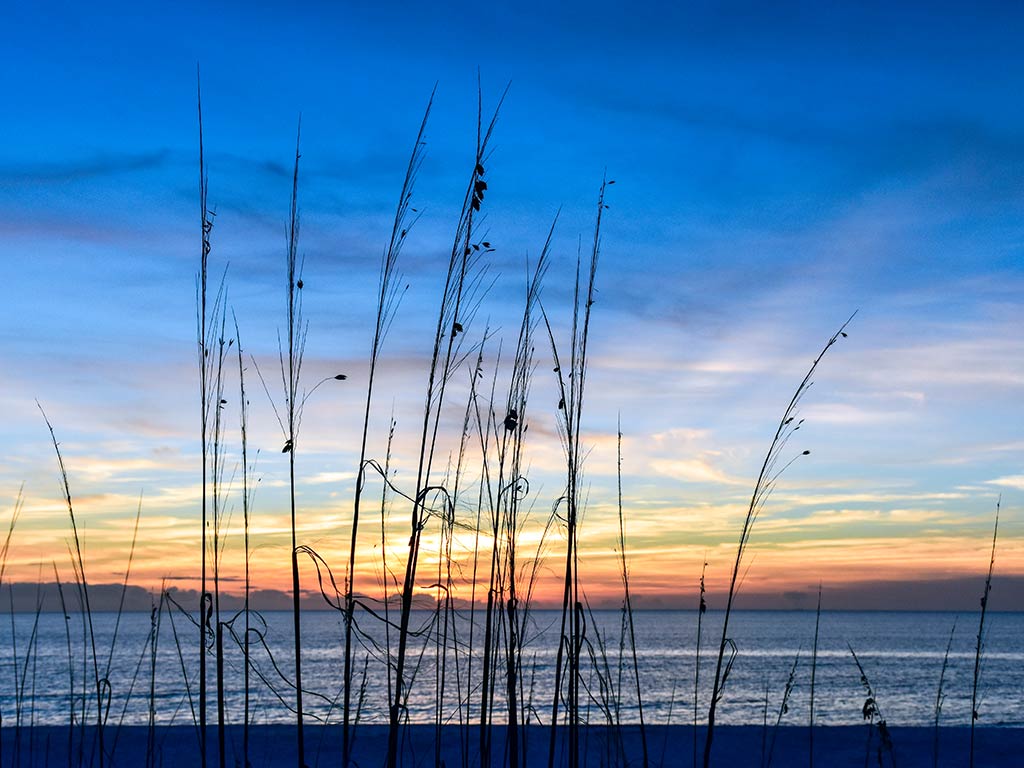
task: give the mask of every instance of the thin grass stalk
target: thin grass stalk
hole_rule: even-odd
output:
[[[771,767],[777,735],[782,719],[788,712],[789,703],[795,684],[796,676],[796,672],[800,657],[800,651],[798,650],[790,670],[784,690],[783,696],[772,732],[771,739],[767,755],[766,768]]]
[[[32,679],[29,702],[29,765],[35,765],[34,757],[35,751],[35,739],[36,691],[36,685],[38,678],[38,634],[34,628],[32,641],[30,645],[32,662]],[[42,610],[42,563],[39,563],[39,593],[37,597],[37,612],[35,623],[37,628],[39,620],[39,614]]]
[[[765,764],[767,752],[768,716],[769,694],[769,684],[766,675],[764,681],[764,687],[762,727],[761,750],[761,768],[766,768]]]
[[[981,676],[985,634],[985,622],[991,588],[997,539],[1001,500],[1001,496],[997,501],[990,559],[987,575],[982,596],[980,600],[980,608],[979,627],[976,640],[976,648],[972,680],[969,764],[970,768],[974,768],[975,758],[975,725],[979,717],[979,702],[978,691]]]
[[[509,462],[508,479],[501,478],[505,485],[501,506],[502,514],[505,586],[502,592],[508,596],[504,601],[505,641],[504,653],[505,659],[506,743],[509,765],[515,768],[519,767],[521,742],[518,685],[518,668],[520,651],[520,640],[517,613],[518,596],[516,580],[516,537],[518,530],[518,508],[521,495],[529,487],[520,475],[522,442],[526,421],[526,391],[529,373],[529,357],[517,356],[513,374],[518,380],[510,393],[510,402],[505,421],[506,438],[512,441],[511,451],[506,444],[503,454],[512,453],[510,460],[504,457],[500,459],[500,476],[504,474],[504,465]],[[508,419],[518,412],[518,417],[512,425]]]
[[[36,684],[39,680],[39,637],[37,634],[34,645],[32,656],[32,689],[29,693],[29,765],[36,765],[36,739],[33,735],[36,731]],[[39,564],[40,575],[42,578],[42,563]],[[39,609],[42,610],[42,601],[40,598]]]
[[[74,663],[71,637],[70,616],[67,610],[62,581],[55,561],[52,561],[54,575],[65,625],[66,645],[68,664],[68,675],[69,679],[68,696],[69,717],[68,722],[68,740],[67,751],[69,768],[73,767],[73,752],[75,721],[75,700]]]
[[[181,641],[179,637],[174,619],[174,608],[179,607],[168,591],[163,590],[162,595],[166,600],[167,610],[171,625],[172,635],[182,674],[182,678],[185,689],[185,696],[188,700],[194,726],[196,731],[197,743],[200,753],[200,759],[204,761],[205,738],[199,726],[199,719],[197,718],[196,705],[193,698]],[[185,616],[191,620],[190,615],[182,611]]]
[[[812,654],[811,663],[808,740],[809,754],[809,767],[813,768],[814,758],[814,721],[816,673],[821,607],[821,584],[819,583]]]
[[[761,510],[774,489],[781,474],[798,458],[810,454],[807,449],[779,467],[780,458],[792,435],[800,428],[802,421],[796,418],[797,409],[804,395],[812,384],[812,378],[825,354],[839,339],[847,336],[845,329],[853,319],[854,313],[830,338],[813,362],[791,398],[779,423],[758,475],[742,528],[731,577],[724,614],[711,699],[709,707],[704,754],[704,768],[710,767],[717,706],[722,697],[724,684],[731,667],[731,660],[735,658],[735,644],[729,636],[728,631],[733,605],[739,586],[740,571],[751,532]],[[726,651],[731,650],[730,663],[726,663]]]
[[[17,494],[3,545],[0,549],[0,585],[2,585],[6,571],[12,538],[16,525],[24,506],[24,485],[22,485]]]
[[[705,576],[708,563],[705,559],[702,568],[699,585],[699,597],[695,651],[694,686],[693,715],[693,768],[697,768],[698,750],[698,710],[702,631],[702,622],[707,609]]]
[[[587,696],[588,713],[591,705],[595,705],[604,718],[604,725],[609,738],[604,739],[605,753],[604,763],[608,765],[626,764],[621,721],[618,716],[619,702],[621,691],[617,691],[613,681],[612,666],[609,660],[608,645],[603,634],[600,630],[590,604],[585,595],[586,611],[592,631],[583,635],[583,644],[586,648],[590,666],[591,681],[584,681],[582,685]],[[588,714],[583,720],[589,730],[592,721]],[[581,745],[581,757],[585,758],[587,751],[584,745]],[[593,677],[597,682],[597,694],[593,689]]]
[[[477,361],[470,376],[470,384],[463,429],[464,433],[468,432],[471,413],[475,412],[477,429],[481,444],[481,480],[478,484],[477,514],[475,523],[470,595],[467,664],[467,687],[465,699],[466,718],[467,724],[472,716],[470,703],[473,685],[473,655],[476,624],[476,602],[478,580],[480,545],[485,495],[490,489],[489,483],[483,481],[487,474],[487,444],[490,430],[483,428],[478,400],[477,381],[483,377],[483,359],[485,343],[489,333],[485,330],[484,336],[485,342],[480,344]],[[469,768],[469,728],[464,728],[463,733],[463,745],[462,768]]]
[[[112,686],[110,682],[110,674],[118,638],[130,576],[137,540],[137,536],[141,518],[143,494],[140,492],[136,515],[133,527],[132,539],[124,577],[122,582],[118,606],[112,638],[103,678],[108,690],[107,708],[104,712],[103,718],[105,724],[109,716],[109,708],[112,697]],[[115,748],[120,727],[119,722],[111,749],[112,756]],[[126,710],[131,694],[131,688],[126,698],[125,705]],[[122,722],[124,716],[122,711]]]
[[[574,392],[567,406],[575,411],[573,436],[574,448],[572,456],[569,500],[572,573],[571,582],[575,609],[572,614],[573,628],[572,642],[573,652],[570,658],[570,680],[572,693],[570,699],[570,766],[580,765],[579,725],[580,651],[583,642],[582,621],[583,612],[580,598],[578,537],[580,506],[579,489],[582,470],[581,428],[584,399],[584,387],[588,365],[588,347],[591,313],[595,300],[595,284],[600,246],[600,234],[603,212],[608,206],[604,203],[607,183],[602,183],[598,204],[591,254],[583,324],[578,336],[574,334],[573,363],[573,377],[569,388]]]
[[[153,638],[153,616],[151,602],[151,625],[131,678],[114,732],[111,748],[111,757],[115,754],[118,742],[136,686],[139,681],[143,666],[149,656],[151,660],[151,645]]]
[[[88,665],[89,656],[88,627],[83,610],[85,603],[83,591],[83,578],[74,556],[74,552],[70,542],[66,542],[69,560],[72,570],[75,588],[77,592],[77,602],[81,632],[81,659],[82,663],[81,674],[81,690],[79,696],[80,707],[79,722],[80,739],[79,744],[79,764],[82,764],[86,742],[87,710],[90,699]]]
[[[559,408],[563,417],[559,427],[566,456],[567,478],[565,497],[567,534],[560,639],[556,660],[556,677],[552,708],[549,748],[549,768],[553,768],[564,649],[568,649],[567,671],[569,691],[567,705],[569,740],[569,766],[577,768],[579,764],[579,662],[582,639],[581,634],[582,605],[579,592],[577,535],[579,504],[579,481],[582,468],[579,433],[583,406],[587,365],[587,348],[592,305],[595,301],[595,283],[600,244],[600,235],[606,188],[614,181],[603,181],[600,189],[589,269],[589,275],[581,322],[581,256],[577,260],[570,351],[570,371],[568,388],[552,330],[545,313],[544,318],[551,345],[560,397]]]
[[[291,549],[291,559],[296,715],[296,756],[298,768],[305,768],[304,716],[301,659],[302,654],[300,602],[301,598],[299,576],[295,489],[295,462],[298,419],[301,415],[297,402],[299,382],[305,339],[305,330],[302,324],[300,291],[301,279],[297,255],[299,222],[298,218],[297,197],[300,153],[299,148],[301,125],[297,131],[295,157],[292,184],[287,259],[287,363],[282,359],[282,376],[285,385],[287,438],[284,450],[289,456],[289,494]]]
[[[489,448],[492,438],[497,439],[493,406],[496,397],[497,381],[501,358],[501,345],[499,344],[491,386],[490,398],[485,418],[481,416],[480,409],[476,408],[477,429],[480,436],[482,462],[481,487],[481,502],[485,488],[491,538],[487,590],[487,599],[485,607],[483,649],[481,664],[481,686],[479,750],[481,768],[488,768],[490,762],[491,726],[494,692],[493,668],[496,662],[495,623],[495,605],[500,564],[499,558],[500,544],[499,511],[494,489],[489,458]],[[478,511],[478,531],[480,516]]]
[[[223,521],[225,512],[224,481],[223,409],[227,402],[224,398],[224,368],[227,350],[233,340],[225,341],[226,318],[223,280],[213,318],[216,331],[220,329],[214,344],[212,397],[214,402],[214,414],[211,438],[210,468],[213,526],[212,557],[213,575],[213,593],[212,597],[215,658],[218,763],[221,768],[226,768],[226,708],[223,627],[221,620],[221,561],[223,549]]]
[[[490,559],[487,575],[487,602],[484,610],[483,651],[481,662],[479,751],[481,768],[487,768],[493,758],[492,751],[497,671],[504,625],[503,597],[504,593],[501,508],[502,487],[504,482],[504,455],[500,448],[502,440],[494,405],[497,401],[498,379],[502,361],[502,346],[499,342],[498,352],[495,358],[495,371],[490,384],[490,394],[483,421],[477,410],[477,425],[481,435],[482,468],[481,481],[485,487],[490,530]],[[497,454],[497,478],[487,451],[492,445]]]
[[[515,441],[512,463],[512,473],[506,506],[506,553],[507,597],[506,605],[507,617],[507,639],[505,648],[507,723],[506,747],[509,755],[509,765],[516,768],[520,765],[521,734],[518,690],[521,641],[517,614],[518,596],[516,581],[516,537],[518,526],[518,507],[521,489],[525,484],[525,478],[520,479],[520,466],[523,430],[525,422],[526,396],[524,391],[520,400],[520,420]]]
[[[447,637],[447,626],[441,615],[447,616],[444,606],[443,564],[445,549],[445,540],[447,536],[447,522],[443,522],[441,528],[438,543],[436,579],[433,585],[434,593],[434,604],[431,622],[433,626],[434,664],[434,768],[441,768],[441,742],[444,700],[444,689],[443,682]]]
[[[391,458],[396,426],[396,422],[392,411],[382,474],[383,478],[379,509],[381,566],[381,587],[385,640],[384,645],[386,662],[385,666],[388,701],[390,703],[394,694],[391,653],[392,643],[391,638],[392,624],[390,616],[389,580],[397,586],[397,579],[389,567],[387,556],[387,537],[388,495]]]
[[[511,602],[511,591],[514,587],[514,575],[509,564],[514,568],[514,554],[510,551],[512,534],[508,532],[509,521],[514,512],[510,507],[509,499],[518,494],[518,480],[510,459],[510,442],[514,443],[517,434],[521,434],[519,405],[510,389],[503,415],[494,412],[493,403],[489,410],[489,424],[492,431],[497,463],[495,505],[493,510],[492,577],[489,593],[492,618],[491,646],[487,648],[491,669],[488,681],[487,703],[489,708],[488,727],[488,751],[492,746],[495,699],[497,692],[504,689],[506,708],[506,735],[505,746],[508,764],[513,767],[518,757],[518,745],[514,659],[515,649],[514,627],[510,624],[514,616],[514,607]],[[513,362],[513,377],[516,377],[516,363]],[[503,677],[504,685],[498,685]]]
[[[36,686],[38,679],[38,634],[34,628],[34,637],[30,644],[32,663],[32,679],[29,702],[29,765],[35,765],[35,739],[36,691]],[[39,563],[39,593],[37,599],[37,612],[35,623],[37,628],[43,603],[42,598],[42,563]]]
[[[621,731],[622,710],[625,704],[624,696],[625,686],[624,679],[626,672],[626,648],[628,637],[627,607],[624,595],[619,607],[619,628],[616,664],[616,673],[615,690],[619,693],[615,698],[615,715],[617,727]]]
[[[435,588],[435,713],[435,767],[442,768],[444,764],[441,757],[442,731],[445,720],[444,704],[446,695],[448,649],[451,626],[451,576],[452,542],[454,531],[454,504],[452,504],[453,515],[443,520],[439,540],[437,576]],[[457,464],[454,483],[457,491],[460,468]],[[446,562],[449,569],[444,568]],[[440,630],[436,628],[440,623]],[[460,451],[460,464],[462,458]]]
[[[454,515],[447,525],[443,555],[444,561],[444,619],[442,648],[446,649],[450,646],[456,677],[456,694],[458,694],[458,657],[459,641],[455,610],[452,593],[454,581],[452,571],[455,521]],[[441,686],[442,698],[438,701],[443,703],[443,697],[448,687],[448,655],[447,650],[441,660]],[[450,714],[445,721],[450,720]]]
[[[442,742],[443,704],[447,689],[448,659],[448,646],[450,637],[455,669],[457,700],[456,711],[459,719],[458,726],[464,726],[460,668],[459,661],[459,642],[452,595],[453,581],[452,572],[454,531],[456,523],[454,513],[461,489],[469,437],[470,410],[472,403],[471,397],[467,402],[457,457],[454,469],[446,483],[452,485],[452,517],[444,521],[440,543],[437,580],[438,602],[443,601],[444,608],[439,657],[435,669],[437,680],[435,751],[435,763],[441,765],[440,747]],[[461,759],[466,760],[468,756],[465,750]]]
[[[673,686],[671,691],[668,710],[665,722],[665,726],[671,726],[671,720],[676,698],[676,683],[673,681]],[[659,765],[664,766],[668,743],[668,736],[669,730],[667,727],[664,729],[665,735],[662,741],[662,747]]]
[[[631,596],[629,588],[628,568],[626,559],[622,491],[622,435],[620,422],[617,432],[617,490],[621,563],[625,602],[632,661],[637,698],[643,760],[643,768],[648,768],[649,764],[648,748],[642,701],[643,693],[640,679]]]
[[[39,407],[50,433],[53,446],[57,456],[63,492],[68,511],[72,529],[76,568],[80,576],[91,652],[97,708],[96,720],[99,749],[99,767],[103,768],[106,762],[104,735],[103,703],[105,690],[100,676],[95,634],[83,555],[74,512],[68,477],[63,458],[52,426],[40,405]]]
[[[551,711],[551,723],[549,737],[549,753],[548,768],[553,768],[554,764],[558,718],[559,702],[561,698],[563,663],[563,656],[566,649],[572,641],[566,634],[566,628],[569,623],[568,613],[570,609],[572,570],[572,558],[571,554],[572,542],[571,536],[567,536],[565,573],[563,581],[563,593],[559,639],[556,655],[554,690]],[[565,399],[564,388],[560,373],[557,350],[552,339],[552,349],[556,364],[554,370],[559,376],[559,382],[562,393],[559,404],[564,409]],[[555,510],[563,502],[568,506],[568,489],[567,494],[555,502]],[[566,440],[566,449],[569,450],[570,441]],[[566,521],[568,525],[570,518],[567,513]],[[569,418],[566,416],[567,430]],[[577,293],[579,280],[577,275]],[[573,463],[569,460],[569,467]]]
[[[426,496],[430,488],[430,475],[446,387],[456,360],[456,338],[464,332],[463,303],[469,274],[475,262],[474,255],[480,247],[472,241],[475,212],[480,210],[486,183],[483,179],[487,148],[501,104],[500,100],[491,121],[484,131],[482,120],[482,103],[478,111],[477,145],[474,165],[451,251],[435,336],[426,393],[415,490],[410,526],[410,540],[401,595],[401,609],[397,654],[395,662],[395,688],[389,708],[389,728],[387,758],[387,768],[396,768],[398,759],[398,742],[400,722],[408,692],[406,685],[406,658],[409,634],[409,625],[422,530],[427,520]]]
[[[345,596],[344,687],[343,697],[342,766],[348,768],[351,762],[351,692],[353,655],[352,650],[352,625],[355,602],[355,562],[362,494],[364,486],[371,411],[376,370],[382,347],[393,317],[400,294],[394,281],[397,275],[398,259],[411,225],[408,220],[413,190],[423,158],[425,132],[434,96],[433,92],[425,110],[408,164],[395,214],[390,240],[382,260],[374,336],[371,348],[361,442],[358,474],[353,504],[353,514]]]
[[[11,679],[15,710],[13,731],[14,735],[13,756],[13,766],[21,765],[21,749],[25,702],[25,687],[27,683],[27,671],[31,654],[31,639],[25,654],[25,663],[23,667],[19,667],[19,655],[16,634],[16,616],[13,589],[13,585],[8,585],[9,603],[9,613],[11,636]]]
[[[888,726],[878,703],[877,697],[862,665],[851,645],[847,644],[860,675],[860,680],[866,694],[865,702],[862,709],[862,715],[869,727],[868,758],[870,754],[871,733],[877,728],[879,737],[879,743],[876,749],[877,762],[880,768],[883,764],[883,757],[886,752],[889,756],[891,764],[895,766],[895,760],[893,744]]]
[[[208,207],[208,180],[204,154],[201,85],[197,66],[197,102],[199,141],[199,181],[201,224],[201,247],[200,268],[197,279],[197,349],[199,366],[201,462],[201,549],[199,623],[199,679],[198,683],[200,756],[202,768],[207,767],[206,731],[207,716],[206,707],[206,651],[207,553],[207,481],[209,400],[208,389],[208,365],[207,330],[208,258],[211,251],[210,235],[214,221]]]
[[[250,538],[251,491],[249,486],[248,433],[248,402],[245,386],[245,373],[242,344],[237,318],[233,318],[234,322],[239,378],[240,416],[240,433],[242,468],[243,539],[244,555],[244,589],[243,608],[244,616],[243,657],[243,766],[249,768],[251,684],[250,623],[250,599],[251,585],[250,562],[251,557]]]
[[[384,588],[383,593],[384,621],[386,639],[385,646],[390,651],[391,646],[390,635],[392,624],[390,617],[390,604],[387,589],[388,575],[392,584],[397,588],[398,584],[397,576],[389,569],[386,558],[386,527],[389,515],[388,484],[386,481],[382,486],[380,497],[380,509],[382,557],[385,575],[383,582]],[[391,471],[390,467],[397,423],[392,410],[385,457],[384,472],[385,481],[389,478]],[[387,669],[389,696],[393,693],[393,671],[392,666],[389,662]]]
[[[502,449],[499,459],[499,501],[502,509],[504,532],[505,571],[507,582],[507,639],[505,652],[507,720],[507,746],[510,766],[515,768],[526,763],[522,744],[525,739],[525,712],[519,711],[522,700],[521,657],[525,615],[520,616],[520,594],[518,582],[517,546],[521,519],[521,505],[529,490],[529,483],[522,470],[525,435],[528,428],[527,407],[534,364],[533,357],[536,308],[540,298],[541,285],[548,266],[548,258],[557,217],[552,224],[532,274],[527,278],[523,313],[506,404],[503,437],[495,443]]]
[[[154,602],[151,613],[150,670],[149,703],[146,757],[146,768],[156,768],[156,677],[158,654],[158,645],[163,611],[164,585],[162,583],[159,600]]]
[[[483,482],[478,484],[478,497],[474,529],[473,562],[471,576],[470,593],[468,639],[466,646],[466,667],[461,666],[456,636],[455,671],[458,696],[458,724],[460,728],[460,763],[463,768],[468,768],[470,747],[469,742],[470,730],[468,726],[471,718],[472,672],[476,585],[483,504]],[[485,329],[483,340],[479,345],[477,359],[469,377],[469,392],[464,413],[460,445],[459,465],[462,466],[470,439],[472,418],[476,395],[476,381],[482,374],[482,365],[484,349],[488,335]],[[459,498],[460,490],[455,488],[456,498]],[[451,567],[450,558],[448,565],[449,574]],[[465,683],[463,683],[463,672],[465,672]]]
[[[944,687],[945,677],[948,665],[949,656],[956,628],[957,620],[954,619],[945,651],[938,684],[934,709],[933,754],[933,768],[938,768],[939,756],[939,743],[941,710],[945,699]]]
[[[15,712],[14,725],[14,765],[18,764],[20,758],[21,724],[21,700],[18,683],[19,673],[19,659],[15,620],[16,615],[13,592],[13,585],[8,585],[9,612],[12,662],[12,676]]]
[[[532,614],[533,596],[538,574],[543,561],[548,535],[556,524],[555,516],[552,512],[548,517],[542,530],[540,538],[530,564],[529,573],[526,583],[525,598],[520,614],[524,635],[527,627],[531,626]],[[534,703],[535,699],[536,668],[537,654],[535,651],[532,661],[528,694],[523,696],[526,703],[524,714],[524,725],[529,725],[535,718],[539,724],[541,719]],[[523,753],[527,754],[528,747],[526,740],[530,733],[529,729],[524,728]],[[522,670],[520,670],[520,678],[522,681]]]
[[[24,505],[24,484],[21,485],[17,494],[3,545],[0,549],[0,587],[2,587],[7,566],[7,562],[10,550],[10,546],[16,524]],[[0,759],[2,759],[3,749],[3,718],[2,711],[0,711]],[[70,690],[73,692],[73,685]]]
[[[115,652],[120,624],[124,609],[129,579],[133,562],[141,516],[143,495],[140,493],[129,552],[127,564],[121,588],[118,606],[110,648],[105,669],[104,677],[109,680],[113,657]]]

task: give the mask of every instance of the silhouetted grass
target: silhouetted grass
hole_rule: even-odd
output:
[[[206,768],[207,760],[206,737],[207,675],[206,671],[207,629],[206,615],[208,602],[207,581],[207,533],[208,529],[207,488],[208,454],[210,442],[208,431],[211,406],[210,384],[212,359],[210,353],[208,293],[209,273],[209,256],[212,249],[210,237],[213,225],[213,215],[208,206],[208,181],[204,149],[201,85],[197,65],[197,94],[200,220],[200,267],[197,277],[197,350],[199,374],[201,471],[200,586],[197,627],[199,635],[198,727],[201,767]]]
[[[865,691],[866,696],[862,709],[862,717],[869,727],[867,750],[868,758],[871,751],[873,733],[877,731],[878,741],[875,750],[878,766],[882,768],[884,755],[888,755],[891,764],[895,766],[895,760],[891,735],[886,720],[883,715],[875,692],[860,661],[852,647],[848,645],[849,649],[860,675],[860,681]]]
[[[695,645],[694,684],[693,713],[693,767],[697,767],[699,738],[698,729],[699,685],[703,618],[707,610],[705,577],[708,561],[703,561],[699,585],[699,597]]]
[[[396,654],[394,662],[394,690],[389,707],[388,768],[396,768],[398,758],[399,732],[408,694],[406,668],[413,594],[419,558],[422,532],[433,512],[427,504],[428,498],[441,497],[444,508],[442,515],[453,514],[450,494],[441,486],[433,485],[431,479],[441,415],[448,383],[461,358],[459,352],[462,339],[473,313],[471,304],[475,283],[474,270],[481,252],[481,244],[474,241],[474,221],[481,208],[487,184],[484,178],[489,145],[501,105],[501,99],[488,124],[483,123],[482,95],[478,109],[476,150],[470,180],[457,225],[446,272],[430,360],[411,514],[409,543],[403,578]]]
[[[47,425],[58,462],[61,484],[72,530],[73,555],[72,564],[82,596],[82,604],[85,610],[85,624],[87,628],[88,644],[91,649],[91,660],[95,686],[96,708],[96,731],[98,742],[98,760],[100,768],[104,766],[106,761],[104,735],[104,702],[110,691],[109,680],[100,677],[99,664],[89,591],[84,559],[73,505],[68,476],[58,442],[52,426],[40,404],[39,408]]]
[[[822,589],[819,581],[815,618],[815,627],[812,651],[810,680],[809,703],[808,746],[809,767],[813,768],[814,760],[814,736],[815,690],[817,666],[819,633],[821,612],[821,597]]]
[[[740,570],[752,530],[758,516],[774,489],[782,473],[799,457],[811,453],[806,449],[782,464],[782,457],[790,439],[804,422],[796,416],[801,400],[812,384],[813,375],[824,356],[838,340],[847,336],[845,329],[852,320],[852,315],[830,338],[814,360],[792,396],[781,418],[760,470],[741,530],[737,552],[732,571],[724,614],[708,717],[704,756],[704,768],[709,768],[710,764],[717,707],[736,655],[736,645],[729,635],[729,622],[735,597],[739,587]],[[730,655],[726,661],[727,649]]]
[[[555,725],[558,721],[564,659],[568,688],[566,702],[569,749],[568,761],[572,768],[578,768],[580,756],[579,728],[580,722],[580,658],[582,646],[582,620],[584,608],[581,600],[578,565],[578,532],[581,497],[580,483],[583,463],[580,429],[582,419],[587,369],[591,311],[596,299],[596,279],[600,248],[600,233],[607,186],[615,182],[607,181],[602,183],[598,197],[596,219],[585,284],[581,282],[582,254],[577,259],[577,264],[567,373],[563,371],[557,343],[546,312],[544,318],[550,342],[559,394],[559,429],[567,464],[565,492],[560,501],[565,506],[566,546],[560,636],[556,659],[554,694],[551,710],[551,734],[549,746],[549,768],[553,767],[555,748]]]
[[[975,725],[979,717],[979,686],[982,669],[982,660],[985,638],[985,621],[991,589],[997,539],[1001,498],[997,501],[990,559],[988,570],[980,603],[979,627],[976,639],[975,655],[972,680],[970,738],[969,765],[973,768],[975,757]]]
[[[624,595],[624,610],[628,626],[628,633],[637,700],[638,713],[640,725],[643,767],[648,768],[649,756],[643,710],[643,689],[641,684],[637,651],[632,602],[629,587],[629,575],[626,557],[625,533],[622,497],[622,438],[621,423],[617,431],[617,489],[619,532],[619,543],[621,558],[621,571]],[[620,692],[622,687],[620,675]]]
[[[956,620],[954,620],[944,654],[937,689],[934,711],[933,767],[937,768],[939,761],[939,750],[940,720],[942,707],[945,699],[944,687],[946,671],[948,666],[949,656],[956,628]]]
[[[244,597],[242,613],[244,620],[244,631],[242,648],[243,658],[243,763],[246,768],[250,765],[249,744],[251,713],[250,709],[251,675],[250,635],[251,627],[250,618],[251,572],[250,519],[254,488],[250,486],[250,468],[248,450],[248,410],[249,404],[246,392],[242,339],[236,318],[234,322],[238,368],[239,402],[239,433],[241,453],[243,521],[244,579]]]
[[[765,768],[770,768],[773,759],[776,740],[779,727],[783,718],[789,712],[789,701],[796,683],[796,672],[800,656],[799,650],[794,658],[785,686],[782,698],[772,732],[766,759],[764,762]]]
[[[374,334],[371,348],[356,487],[354,496],[348,565],[346,573],[343,697],[342,767],[347,768],[351,762],[351,698],[353,649],[352,636],[355,605],[355,571],[361,504],[368,461],[368,445],[375,378],[383,344],[394,316],[402,292],[396,282],[398,275],[398,258],[415,218],[409,222],[409,212],[417,213],[411,207],[412,194],[422,162],[425,144],[424,136],[433,101],[433,93],[425,110],[407,167],[397,205],[390,239],[381,264]]]
[[[306,327],[303,322],[300,292],[302,287],[301,268],[298,259],[298,231],[299,227],[297,202],[300,152],[299,154],[300,128],[297,132],[292,188],[287,256],[287,282],[286,286],[287,306],[287,333],[286,356],[282,352],[281,373],[285,391],[286,437],[283,452],[288,453],[289,471],[289,491],[294,648],[296,728],[297,737],[296,754],[298,768],[305,768],[305,745],[303,729],[303,688],[301,667],[302,655],[299,569],[298,562],[298,545],[296,533],[295,472],[295,461],[301,406],[296,402],[300,391],[300,377],[306,338]]]

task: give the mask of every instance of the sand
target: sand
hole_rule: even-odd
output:
[[[44,726],[18,732],[10,727],[1,728],[3,766],[68,766],[68,728]],[[593,725],[582,732],[587,766],[642,765],[642,750],[639,727],[626,725],[619,731]],[[816,727],[814,737],[815,765],[822,768],[865,767],[869,735],[867,726]],[[724,726],[715,730],[713,765],[723,767],[761,766],[765,732],[760,726]],[[1024,766],[1024,728],[987,726],[976,729],[976,767]],[[256,726],[250,729],[250,761],[252,768],[271,768],[295,766],[295,732],[292,726]],[[693,763],[693,729],[685,726],[654,726],[646,729],[650,765],[690,767]],[[173,768],[200,765],[197,730],[190,726],[157,727],[152,765]],[[143,726],[110,727],[105,730],[109,766],[146,766],[149,731]],[[901,768],[933,766],[933,728],[894,728],[892,732],[895,764]],[[338,727],[306,726],[307,764],[312,768],[339,766],[340,732]],[[779,727],[770,764],[777,767],[809,765],[807,728]],[[435,727],[416,724],[403,730],[402,766],[435,766]],[[361,768],[383,765],[386,746],[387,726],[361,725],[356,732],[354,759]],[[462,766],[463,740],[468,738],[471,757],[468,766],[479,766],[477,729],[442,728],[441,758],[447,768]],[[939,766],[967,766],[969,728],[948,726],[940,731]],[[531,726],[526,733],[528,765],[547,766],[549,730]],[[242,728],[233,725],[227,729],[227,766],[242,766]],[[493,729],[493,765],[504,764],[504,727]],[[216,728],[209,729],[209,766],[218,766]],[[89,755],[94,743],[94,731],[87,729],[82,765],[90,765]],[[566,765],[564,731],[559,730],[557,765]],[[872,742],[869,766],[878,766],[875,737]],[[70,765],[79,765],[78,730]],[[888,755],[884,755],[884,766],[892,765]],[[767,739],[769,747],[773,732],[769,729]]]

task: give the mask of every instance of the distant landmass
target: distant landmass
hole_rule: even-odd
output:
[[[944,611],[968,612],[979,611],[985,573],[977,576],[930,580],[902,581],[875,580],[843,585],[824,585],[822,593],[822,610]],[[808,584],[802,589],[790,589],[783,591],[761,591],[753,587],[741,590],[735,600],[736,607],[745,610],[814,610],[817,602],[817,584]],[[1014,574],[1000,577],[996,571],[987,609],[994,611],[1024,611],[1024,576]],[[632,594],[634,609],[661,609],[694,608],[699,598],[694,594],[676,598],[654,595]],[[710,610],[725,608],[726,593],[709,592],[705,599]]]
[[[918,581],[867,581],[841,586],[823,587],[822,610],[979,611],[984,578],[980,576]],[[60,591],[56,583],[22,583],[0,585],[0,613],[19,612],[60,612],[62,608]],[[159,598],[158,592],[130,584],[122,595],[121,584],[90,584],[89,600],[92,611],[117,611],[123,602],[123,611],[149,612]],[[743,589],[737,596],[736,608],[746,610],[815,610],[818,585],[809,585],[804,588],[775,592]],[[995,611],[1024,611],[1024,576],[1014,575],[999,577],[998,572],[993,581],[989,609]],[[690,610],[696,607],[698,598],[696,590],[691,593],[671,595],[633,593],[632,602],[635,610]],[[292,610],[291,593],[273,589],[253,589],[250,595],[251,608],[263,611]],[[194,611],[199,603],[199,591],[170,587],[167,593],[183,607]],[[80,590],[73,584],[61,584],[66,612],[79,612],[81,603]],[[301,600],[303,610],[332,610],[319,592],[305,592]],[[221,592],[221,611],[239,611],[244,605],[242,594]],[[705,597],[710,610],[725,608],[725,593],[709,592]],[[621,600],[591,600],[592,608],[619,608]],[[417,596],[413,607],[431,610],[435,603],[430,596]],[[537,600],[533,607],[540,609],[560,607]],[[466,601],[455,601],[457,606],[466,607]],[[379,605],[379,601],[367,600],[370,605]]]

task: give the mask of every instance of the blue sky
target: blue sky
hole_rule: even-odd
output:
[[[654,593],[672,588],[658,573],[696,571],[708,551],[712,579],[724,577],[744,502],[782,407],[821,343],[856,309],[849,339],[830,355],[805,406],[807,459],[793,468],[759,525],[757,567],[765,590],[877,576],[933,578],[982,569],[996,495],[1004,493],[1003,568],[1024,572],[1019,509],[1024,483],[1024,310],[1024,108],[1019,97],[1021,9],[1008,6],[725,4],[396,5],[310,4],[293,11],[268,3],[140,7],[49,3],[10,7],[0,38],[5,141],[0,142],[0,257],[5,267],[0,317],[0,411],[5,428],[0,493],[12,499],[24,481],[27,504],[18,564],[24,576],[64,534],[53,460],[35,398],[45,406],[63,441],[101,572],[116,574],[123,559],[124,524],[144,491],[144,532],[157,560],[162,539],[191,547],[197,473],[194,350],[194,282],[197,263],[196,64],[202,75],[216,270],[224,269],[247,349],[271,366],[283,313],[283,265],[291,154],[302,114],[301,211],[310,327],[308,381],[344,369],[351,380],[311,400],[305,466],[310,535],[327,547],[344,527],[377,268],[411,143],[431,90],[438,85],[416,199],[423,211],[401,264],[409,289],[386,352],[386,384],[374,419],[385,426],[393,403],[400,425],[414,423],[443,256],[472,161],[478,73],[487,110],[510,82],[488,166],[487,236],[494,244],[491,289],[479,316],[512,336],[527,255],[536,256],[556,211],[561,211],[544,302],[552,317],[567,317],[577,238],[588,239],[601,176],[615,179],[604,230],[588,420],[595,592],[600,592],[610,537],[616,418],[623,418],[627,488],[638,583]],[[260,503],[268,517],[265,547],[279,559],[280,466],[271,411],[258,402],[253,437],[266,448]],[[531,450],[541,510],[558,494],[559,443],[539,437]],[[537,432],[552,434],[555,410],[536,407]],[[553,398],[544,363],[538,368],[537,402]]]

